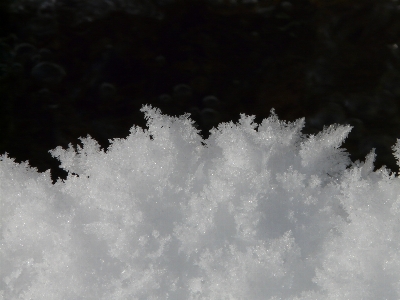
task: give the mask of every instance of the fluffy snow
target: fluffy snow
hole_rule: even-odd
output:
[[[6,154],[0,156],[0,279],[0,299],[279,299],[400,299],[400,178],[385,168],[374,171],[375,153],[371,152],[363,162],[352,163],[346,151],[340,147],[350,130],[350,126],[331,126],[314,137],[301,134],[304,118],[291,123],[278,120],[274,112],[260,124],[255,124],[253,116],[242,115],[238,123],[224,123],[213,129],[208,139],[203,141],[187,114],[177,118],[163,115],[155,108],[145,105],[142,109],[147,120],[147,129],[133,127],[127,139],[115,139],[105,152],[92,137],[82,138],[82,147],[63,149],[59,147],[50,152],[69,174],[67,179],[52,184],[49,172],[39,173],[26,163],[18,164]],[[393,148],[395,157],[400,161],[400,140]]]

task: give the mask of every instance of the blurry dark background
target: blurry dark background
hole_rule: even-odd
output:
[[[273,107],[281,120],[291,121],[302,117],[306,118],[305,134],[315,134],[332,123],[351,124],[354,128],[343,147],[349,151],[353,160],[363,160],[373,147],[377,150],[376,168],[385,165],[398,172],[391,148],[400,136],[400,55],[398,47],[400,40],[400,5],[399,1],[293,0],[289,1],[261,0],[256,4],[239,3],[235,4],[190,0],[162,4],[148,0],[128,9],[122,5],[107,8],[101,7],[101,1],[58,0],[55,4],[23,1],[17,5],[11,0],[0,3],[0,154],[6,152],[18,162],[27,160],[41,172],[51,168],[53,178],[64,177],[65,173],[58,169],[58,161],[47,152],[57,146],[77,145],[79,137],[93,136],[104,148],[109,145],[108,139],[127,136],[133,124],[145,126],[143,115],[139,110],[146,103],[160,108],[164,114],[179,115],[189,111],[205,138],[210,128],[221,122],[238,120],[240,113],[254,114],[258,123],[268,116]]]

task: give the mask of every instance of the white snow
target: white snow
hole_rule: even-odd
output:
[[[17,164],[5,154],[0,157],[0,299],[279,299],[400,299],[400,178],[384,168],[373,172],[374,151],[366,157],[365,163],[352,163],[346,151],[340,147],[350,130],[350,126],[333,125],[315,136],[301,135],[304,119],[291,123],[280,121],[274,113],[259,125],[254,123],[254,117],[242,115],[237,124],[225,123],[212,130],[209,138],[203,141],[187,114],[177,118],[162,115],[158,109],[144,106],[148,129],[133,127],[127,139],[115,139],[105,152],[92,137],[83,138],[81,147],[64,149],[58,147],[50,152],[69,174],[66,180],[52,184],[49,172],[39,173],[27,164]],[[400,161],[400,140],[393,148],[395,157]]]

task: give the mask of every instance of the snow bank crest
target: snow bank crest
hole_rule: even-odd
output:
[[[274,112],[260,124],[255,124],[253,116],[242,115],[238,123],[224,123],[213,129],[209,138],[203,141],[188,115],[169,117],[148,105],[141,108],[147,120],[147,129],[133,127],[127,139],[114,139],[107,150],[102,150],[96,141],[89,137],[81,139],[83,146],[55,149],[50,152],[68,173],[68,178],[52,185],[49,172],[39,173],[25,164],[17,164],[5,154],[0,157],[1,244],[0,299],[164,299],[398,299],[400,295],[400,259],[398,254],[400,217],[400,179],[385,169],[373,171],[374,152],[367,156],[365,163],[352,164],[345,150],[340,147],[350,130],[350,126],[332,126],[315,136],[301,135],[304,118],[291,123],[279,120]],[[393,148],[395,157],[400,161],[400,141]]]

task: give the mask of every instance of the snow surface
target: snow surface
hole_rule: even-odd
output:
[[[315,136],[301,135],[304,119],[289,123],[278,120],[274,112],[259,125],[254,123],[254,116],[241,115],[238,124],[224,123],[212,130],[209,138],[203,141],[187,114],[177,118],[162,115],[160,111],[149,106],[143,106],[148,129],[133,127],[127,139],[114,139],[107,152],[101,149],[96,141],[89,137],[82,139],[82,147],[63,149],[59,147],[50,152],[69,174],[66,180],[52,184],[49,171],[40,174],[26,163],[18,164],[6,154],[0,157],[0,263],[0,299],[278,299],[400,299],[400,179],[385,168],[375,171],[373,165],[375,155],[373,151],[361,162],[352,163],[347,153],[339,147],[350,131],[350,126],[331,126]],[[395,157],[400,161],[400,139],[393,148]]]

